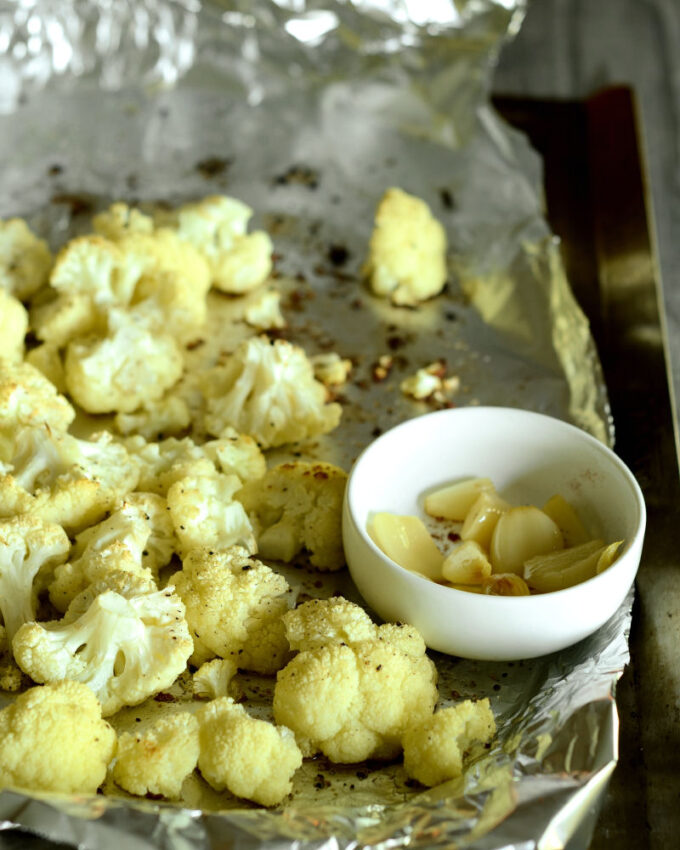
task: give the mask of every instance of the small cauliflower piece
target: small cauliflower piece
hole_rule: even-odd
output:
[[[215,658],[203,663],[193,675],[192,679],[194,695],[200,698],[210,700],[229,695],[230,684],[238,669],[236,663],[229,659]]]
[[[397,188],[389,188],[382,198],[376,211],[374,228],[369,245],[369,256],[362,270],[375,294],[389,297],[396,306],[415,306],[443,290],[447,278],[446,255],[446,236],[443,226],[433,217],[427,203]]]
[[[287,660],[288,648],[282,616],[288,609],[287,593],[288,585],[285,579],[257,560],[249,557],[249,552],[239,546],[225,551],[217,551],[204,548],[192,550],[185,556],[182,569],[170,578],[169,584],[180,596],[186,608],[186,616],[196,649],[201,662],[214,655],[233,660],[239,668],[267,674],[275,673]]]
[[[106,591],[96,596],[85,613],[71,622],[26,623],[18,631],[13,640],[13,650],[17,663],[34,681],[51,683],[66,679],[82,682],[91,688],[101,703],[104,716],[111,715],[125,705],[136,705],[148,697],[170,686],[185,667],[194,647],[184,617],[184,606],[171,588],[127,597],[113,591]]]
[[[349,602],[345,610],[350,623],[344,633],[340,629],[340,610],[335,610],[334,624],[327,643],[321,645],[317,634],[308,649],[302,649],[277,675],[273,704],[276,722],[291,727],[304,754],[324,753],[334,763],[354,763],[371,758],[389,759],[401,752],[401,739],[407,727],[430,716],[437,700],[436,669],[425,653],[425,644],[418,632],[410,626],[388,624],[373,627],[371,636],[363,637],[364,623],[354,639],[352,635],[360,616],[352,614]],[[291,636],[294,640],[299,616],[292,613],[283,618],[291,624]],[[314,607],[314,619],[320,617],[326,605],[332,612],[333,605],[319,601]]]
[[[202,775],[211,786],[219,791],[226,789],[236,796],[267,806],[276,806],[292,791],[292,776],[302,763],[302,755],[290,730],[249,716],[244,707],[228,697],[221,697],[200,708],[197,713],[200,729],[200,751],[198,765]]]
[[[52,263],[52,256],[46,241],[36,236],[23,219],[15,218],[0,222],[0,287],[24,302],[46,283]]]
[[[26,352],[25,363],[30,365],[36,369],[46,378],[50,381],[59,393],[65,393],[67,390],[61,353],[58,346],[48,343],[43,343]]]
[[[0,625],[0,690],[13,693],[21,690],[28,679],[15,662],[5,627]]]
[[[196,203],[185,204],[173,212],[162,214],[160,222],[175,229],[179,237],[193,245],[206,259],[210,269],[213,286],[226,293],[241,294],[251,291],[264,282],[271,272],[272,264],[271,257],[273,249],[270,237],[263,230],[247,234],[247,225],[253,211],[239,200],[225,196],[210,196]]]
[[[123,441],[127,450],[134,460],[139,470],[138,489],[165,496],[172,485],[181,479],[190,475],[197,477],[203,475],[210,477],[216,474],[216,468],[213,462],[207,457],[203,447],[196,445],[189,436],[182,439],[171,437],[155,442],[148,442],[138,434]]]
[[[40,341],[59,349],[75,338],[89,334],[105,332],[106,324],[104,312],[98,309],[90,296],[84,292],[74,291],[57,291],[50,288],[38,296],[31,304],[29,313],[30,327]]]
[[[117,241],[132,233],[152,234],[154,230],[154,222],[152,217],[146,215],[136,208],[121,202],[116,202],[105,211],[94,216],[92,222],[94,232],[112,241]]]
[[[137,734],[123,733],[118,739],[117,755],[112,773],[115,783],[131,794],[142,796],[148,794],[161,795],[167,799],[176,800],[180,798],[183,782],[196,766],[199,754],[199,723],[195,716],[187,712],[181,712],[158,719],[152,726]]]
[[[24,351],[24,342],[29,322],[27,310],[19,300],[0,287],[0,357],[6,358],[12,362],[19,362],[23,359]]]
[[[167,505],[179,544],[180,554],[201,546],[224,550],[234,546],[240,546],[253,554],[257,547],[249,518],[241,503],[233,498],[242,483],[237,476],[215,473],[209,476],[200,474],[185,476],[174,483],[167,491]]]
[[[43,522],[40,518],[29,516],[18,516],[0,521],[0,607],[8,640],[11,641],[20,626],[24,623],[35,620],[38,590],[34,582],[39,572],[48,573],[51,569],[65,560],[70,550],[70,542],[64,530],[57,524]]]
[[[451,707],[441,709],[423,721],[410,725],[403,736],[404,766],[408,776],[430,787],[460,776],[463,770],[465,754],[473,744],[484,744],[491,740],[497,729],[488,698],[475,702],[468,700]]]
[[[327,386],[340,386],[346,383],[353,366],[352,361],[348,359],[344,359],[336,352],[330,352],[313,355],[310,359],[313,369],[315,378]]]
[[[245,434],[240,434],[231,427],[227,427],[220,435],[218,439],[206,442],[201,446],[204,452],[221,472],[228,475],[237,475],[244,483],[251,480],[262,478],[266,471],[266,460],[257,443],[253,438]]]
[[[229,425],[239,432],[251,435],[263,449],[306,439],[329,432],[338,425],[341,415],[341,406],[336,403],[327,403],[326,388],[314,378],[313,369],[303,349],[284,340],[271,340],[265,336],[244,340],[224,364],[207,371],[203,379],[203,387],[207,402],[205,425],[210,434],[218,435]]]
[[[141,406],[131,413],[117,413],[114,420],[115,427],[119,433],[125,435],[135,433],[150,441],[166,436],[179,434],[187,429],[191,423],[191,416],[188,406],[185,401],[177,396],[167,395],[156,400],[147,399],[142,402]]]
[[[75,417],[75,410],[65,397],[57,392],[56,388],[39,369],[29,363],[12,363],[4,359],[0,359],[0,427],[13,429],[26,425],[39,425],[46,424],[51,430],[66,431]]]
[[[376,626],[363,608],[342,597],[332,597],[328,599],[313,599],[303,603],[286,614],[284,619],[287,636],[291,650],[297,651],[317,649],[330,644],[346,644],[351,645],[361,641],[372,639],[375,635]]]
[[[0,788],[15,788],[67,794],[94,794],[105,779],[108,764],[114,756],[116,745],[116,735],[110,725],[102,719],[101,709],[95,695],[86,686],[74,681],[62,681],[41,687],[34,687],[19,696],[14,703],[0,711]]]
[[[17,514],[31,514],[49,522],[57,522],[68,532],[75,532],[96,522],[126,494],[136,486],[139,476],[139,468],[130,458],[123,446],[112,443],[109,434],[93,435],[91,440],[81,440],[45,426],[25,426],[0,435],[0,516],[8,517]]]
[[[76,537],[70,560],[55,569],[53,580],[49,586],[50,601],[58,611],[64,613],[74,598],[90,584],[100,580],[112,571],[123,571],[136,574],[153,583],[159,568],[169,561],[172,556],[172,549],[168,550],[167,526],[161,536],[161,548],[151,553],[150,541],[154,531],[151,511],[156,515],[160,514],[162,523],[168,522],[165,500],[152,494],[130,494],[132,495],[105,520],[79,533]],[[173,540],[171,527],[169,540]]]
[[[323,571],[333,571],[341,568],[345,563],[342,543],[341,520],[342,503],[347,477],[343,470],[329,463],[301,461],[281,464],[269,470],[262,478],[248,482],[236,495],[248,513],[255,528],[259,553],[262,557],[289,562],[303,549],[308,550],[310,563]]]
[[[280,292],[274,289],[265,289],[248,297],[247,301],[244,305],[243,316],[247,324],[260,331],[285,328],[287,324],[281,312],[280,305],[281,296]]]
[[[65,382],[72,398],[88,413],[133,412],[145,402],[157,401],[181,376],[184,362],[181,350],[173,337],[164,333],[153,333],[122,310],[110,312],[111,331],[107,337],[85,337],[69,343],[64,360]]]

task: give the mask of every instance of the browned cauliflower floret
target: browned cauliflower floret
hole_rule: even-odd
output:
[[[465,754],[474,743],[484,744],[492,738],[496,730],[495,722],[488,698],[474,702],[469,700],[441,710],[408,728],[403,738],[404,756],[404,766],[408,775],[424,785],[433,786],[457,777],[462,773]]]
[[[153,218],[144,214],[138,209],[121,202],[116,202],[105,211],[94,216],[92,222],[93,229],[97,234],[113,241],[117,241],[132,233],[152,234],[154,230]]]
[[[194,246],[206,260],[210,269],[212,284],[219,290],[233,294],[245,293],[255,288],[265,281],[271,270],[272,242],[265,231],[245,232],[253,211],[239,199],[223,196],[210,196],[196,203],[186,204],[173,211],[157,213],[156,220],[163,225],[173,228],[178,236]]]
[[[196,766],[199,754],[199,724],[195,716],[187,712],[181,712],[158,719],[152,726],[137,734],[123,733],[118,740],[117,754],[113,770],[113,780],[122,788],[132,794],[143,796],[149,793],[162,796],[169,799],[180,799],[183,782]]]
[[[21,300],[26,300],[45,284],[52,264],[52,256],[46,242],[34,235],[23,219],[14,218],[0,222],[0,287]]]
[[[376,211],[375,226],[370,240],[369,255],[363,269],[373,292],[378,295],[390,297],[395,305],[414,306],[440,292],[443,288],[447,279],[446,256],[446,235],[443,227],[432,215],[429,208],[425,202],[397,188],[387,189]]]
[[[288,610],[287,594],[288,585],[285,579],[257,560],[248,557],[248,552],[239,546],[225,551],[196,549],[188,553],[184,560],[182,569],[171,577],[169,586],[173,587],[182,599],[186,608],[186,616],[194,642],[194,660],[203,661],[214,655],[234,660],[240,668],[263,673],[273,673],[284,664],[288,654],[288,645],[281,616]]]
[[[263,478],[248,482],[236,495],[248,513],[255,528],[259,552],[262,557],[289,562],[303,549],[308,550],[310,562],[322,571],[339,570],[345,563],[342,541],[341,522],[342,503],[347,477],[343,470],[328,463],[310,463],[301,461],[281,464],[269,470]]]
[[[374,626],[370,636],[364,637],[367,625],[361,616],[353,613],[350,604],[345,610],[349,620],[347,629],[341,629],[341,612],[336,603],[318,601],[301,606],[306,613],[291,612],[284,617],[300,640],[300,621],[304,620],[302,631],[313,636],[307,649],[302,649],[277,676],[274,698],[274,714],[276,721],[292,729],[305,756],[321,751],[333,762],[352,763],[371,758],[393,758],[401,751],[403,735],[408,727],[430,716],[437,700],[436,669],[425,653],[425,644],[414,627],[390,625]],[[326,645],[321,643],[326,609],[330,612],[331,625]],[[318,629],[313,628],[313,616],[318,617]]]
[[[114,730],[102,718],[100,705],[91,690],[84,685],[73,681],[62,681],[51,685],[32,688],[19,696],[14,703],[0,711],[0,788],[15,788],[64,793],[94,794],[105,778],[108,765],[115,753],[116,737]]]
[[[237,348],[224,365],[217,366],[205,373],[203,387],[207,402],[205,425],[209,433],[218,435],[228,426],[253,437],[263,449],[305,439],[329,432],[338,425],[341,415],[341,406],[336,403],[328,403],[326,387],[314,378],[313,368],[303,349],[284,340],[271,340],[264,335],[246,340]]]
[[[8,517],[18,514],[32,514],[46,521],[59,523],[69,532],[75,532],[100,520],[122,497],[135,488],[139,477],[139,469],[122,446],[111,442],[109,435],[103,433],[90,440],[80,440],[67,433],[59,433],[47,425],[20,427],[12,431],[6,430],[0,443],[0,516]]]
[[[54,385],[34,366],[29,363],[13,363],[0,359],[0,428],[16,429],[20,426],[47,424],[51,430],[66,431],[75,417],[75,411],[66,398],[58,393]]]
[[[226,789],[236,796],[251,800],[265,806],[274,806],[281,802],[292,789],[291,778],[302,762],[302,755],[290,730],[249,716],[244,707],[234,703],[230,697],[222,697],[208,703],[197,712],[200,728],[200,752],[198,766],[205,780],[218,791]]]

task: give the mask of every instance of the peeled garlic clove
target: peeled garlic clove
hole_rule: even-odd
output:
[[[431,516],[458,521],[463,521],[481,492],[487,491],[494,492],[494,486],[491,480],[487,478],[472,478],[462,480],[435,491],[426,496],[424,502],[425,511]]]
[[[442,567],[442,574],[445,579],[453,584],[470,585],[480,585],[482,580],[491,574],[491,565],[484,551],[474,540],[464,541],[451,551],[444,561]]]
[[[563,538],[557,524],[537,507],[529,505],[512,508],[501,514],[494,528],[490,548],[490,559],[495,573],[512,572],[522,576],[524,564],[530,558],[550,552],[563,547]]]
[[[513,573],[503,573],[499,574],[493,574],[483,580],[481,587],[483,593],[490,595],[513,596],[526,596],[530,595],[530,590],[523,578]]]
[[[549,592],[567,588],[591,578],[595,575],[598,562],[605,550],[603,540],[592,540],[584,544],[544,555],[540,555],[527,560],[524,566],[524,577],[528,585],[534,590],[541,592]]]
[[[482,491],[473,504],[466,516],[460,532],[461,540],[475,540],[483,549],[488,549],[496,523],[503,512],[509,509],[510,505],[502,499],[493,491]]]
[[[444,556],[437,547],[421,519],[415,516],[397,515],[387,512],[381,512],[373,515],[368,524],[368,532],[372,539],[386,555],[398,564],[408,570],[419,573],[433,580],[441,579]]]
[[[562,533],[565,546],[572,547],[588,542],[591,538],[573,506],[559,494],[554,494],[545,504],[542,509],[557,525]]]
[[[621,540],[610,544],[603,550],[598,560],[596,567],[596,573],[598,575],[608,568],[616,560],[619,549],[624,542]]]

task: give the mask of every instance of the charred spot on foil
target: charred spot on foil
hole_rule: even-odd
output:
[[[456,205],[454,197],[450,190],[444,187],[442,187],[439,192],[442,205],[445,209],[450,210],[454,210]]]
[[[94,205],[93,199],[89,196],[85,194],[69,193],[57,193],[50,199],[53,204],[68,206],[70,209],[70,214],[74,217],[79,215],[88,214],[92,212]]]
[[[212,178],[224,173],[228,169],[231,164],[230,160],[222,157],[214,156],[210,156],[196,162],[195,169],[206,179]]]
[[[348,250],[345,246],[337,244],[333,244],[329,246],[328,253],[328,260],[335,266],[342,266],[348,261],[350,254]]]
[[[274,185],[278,186],[295,185],[293,184],[301,185],[312,190],[317,188],[319,184],[319,177],[317,172],[313,169],[306,166],[296,165],[292,165],[282,174],[278,175],[273,178]]]
[[[173,695],[166,692],[160,692],[153,697],[154,701],[166,703],[173,702],[177,701]]]
[[[49,176],[57,176],[62,173],[64,169],[61,164],[55,163],[49,167],[47,172]]]

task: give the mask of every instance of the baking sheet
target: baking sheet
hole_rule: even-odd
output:
[[[33,23],[14,20],[8,41],[18,94],[0,121],[8,151],[0,216],[23,214],[56,245],[85,226],[88,213],[115,198],[174,201],[224,190],[249,202],[276,242],[278,283],[287,294],[288,335],[312,353],[333,348],[356,362],[352,380],[343,394],[343,430],[298,450],[348,465],[374,433],[428,408],[399,394],[399,379],[440,356],[461,381],[455,404],[492,403],[531,408],[573,420],[608,442],[612,437],[608,403],[591,337],[565,281],[557,244],[542,218],[540,163],[524,140],[501,124],[486,102],[488,72],[503,35],[517,25],[522,7],[471,3],[449,8],[447,20],[421,23],[408,16],[408,4],[386,8],[263,3],[228,9],[218,5],[144,4],[146,25],[121,11],[117,31],[109,8],[92,3],[85,6],[98,22],[99,43],[88,27],[74,31],[82,65],[31,77],[25,65]],[[611,692],[627,658],[628,603],[597,635],[572,650],[534,662],[499,666],[438,658],[443,701],[489,694],[501,729],[497,745],[468,771],[462,783],[422,794],[405,784],[399,764],[371,772],[308,763],[291,802],[280,811],[266,812],[240,804],[226,815],[205,814],[199,810],[234,806],[222,798],[207,806],[205,790],[183,809],[138,801],[33,801],[5,791],[0,800],[5,820],[61,840],[102,847],[126,837],[146,846],[215,846],[220,834],[236,846],[296,842],[298,846],[446,846],[497,847],[531,839],[564,840],[586,824],[615,764],[617,719]],[[376,202],[388,185],[399,185],[426,198],[451,235],[450,283],[446,293],[417,311],[403,311],[371,297],[357,282]],[[216,327],[198,356],[207,360],[235,346],[238,333],[224,340]],[[132,62],[120,62],[121,34],[136,28],[138,47]],[[395,359],[387,380],[375,381],[374,365],[386,353]],[[341,244],[348,259],[339,269],[328,252]],[[37,5],[32,13],[45,22],[53,10]],[[295,36],[315,20],[314,38]],[[213,322],[224,324],[223,311],[214,310]],[[27,54],[20,53],[23,26]],[[62,3],[63,16],[76,10]]]

